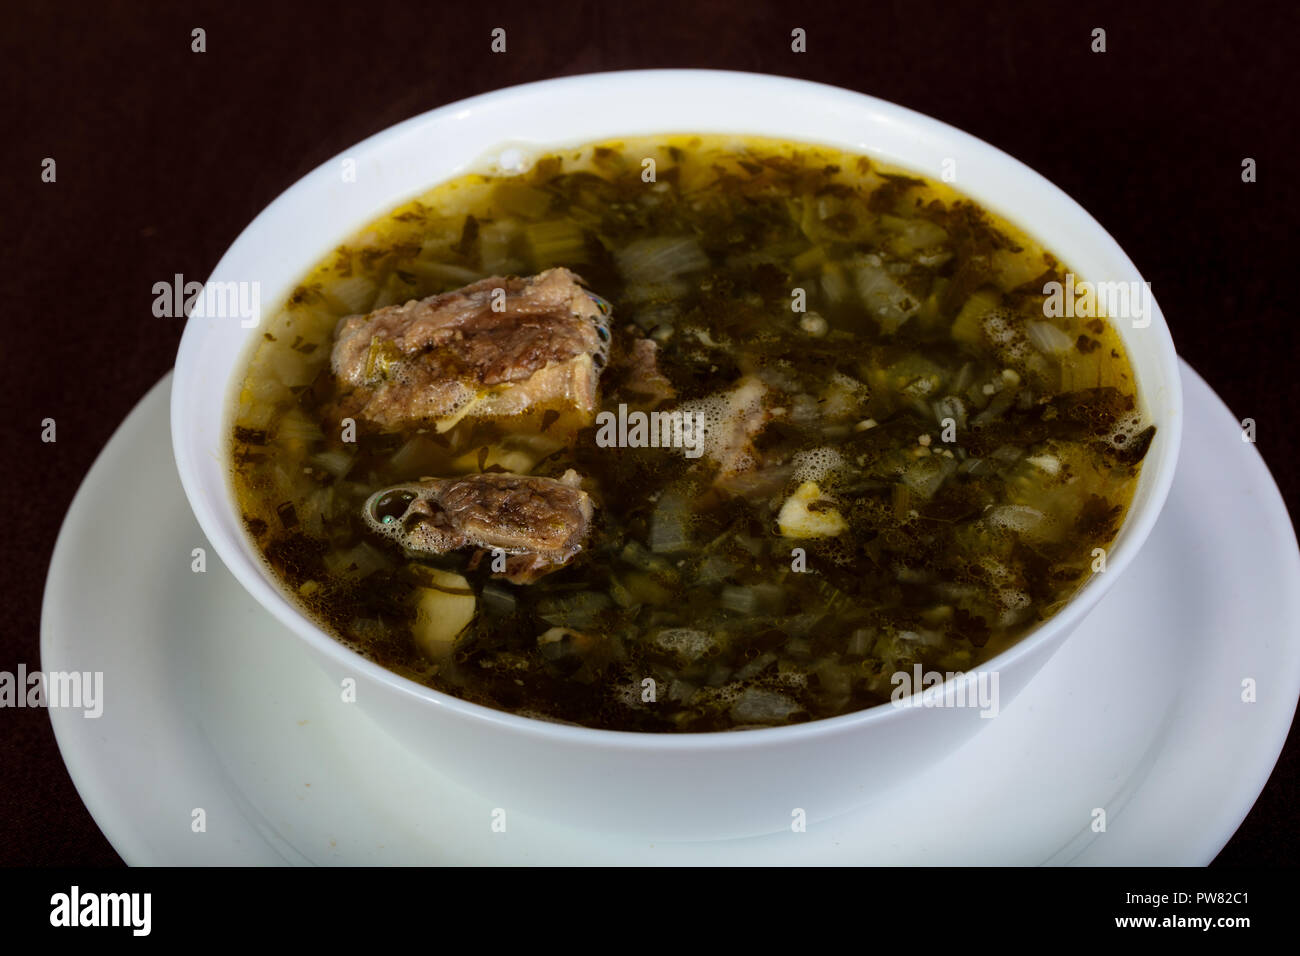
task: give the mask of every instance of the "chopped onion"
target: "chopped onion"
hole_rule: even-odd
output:
[[[770,584],[758,584],[746,586],[728,586],[723,588],[719,597],[719,603],[728,610],[744,615],[768,614],[777,612],[782,604],[782,591],[778,586]]]
[[[1041,352],[1047,355],[1061,355],[1067,353],[1073,348],[1074,344],[1067,334],[1054,324],[1041,321],[1026,322],[1026,332],[1032,344]]]
[[[314,455],[309,459],[314,466],[319,467],[338,479],[344,477],[350,469],[354,455],[342,449],[328,449]]]
[[[890,244],[892,250],[899,255],[909,257],[916,252],[936,246],[948,240],[948,234],[943,228],[928,220],[920,218],[904,218],[886,214],[881,216],[882,225],[895,234]]]
[[[295,440],[307,442],[320,441],[324,436],[319,425],[298,409],[294,408],[286,412],[281,418],[276,427],[275,436],[276,440]]]
[[[886,334],[891,334],[920,310],[921,300],[915,295],[899,285],[877,255],[865,255],[854,260],[854,277],[858,292],[864,304],[877,320]]]
[[[273,350],[269,360],[274,374],[284,386],[291,388],[310,384],[317,374],[319,363],[310,361],[301,353],[290,348],[277,347]]]
[[[344,311],[354,314],[368,312],[376,295],[376,284],[364,275],[354,275],[325,284],[322,289],[327,298],[333,299],[343,306]]]
[[[681,237],[655,237],[636,240],[617,252],[615,257],[619,271],[628,284],[635,285],[659,283],[669,281],[683,274],[701,270],[708,267],[709,261],[695,236]]]
[[[377,571],[388,569],[391,565],[387,556],[367,542],[361,542],[345,552],[330,551],[326,553],[322,560],[331,574],[345,574],[361,579]]]

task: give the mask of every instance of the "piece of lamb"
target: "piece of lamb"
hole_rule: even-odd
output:
[[[571,469],[559,479],[503,473],[485,473],[445,479],[433,478],[393,486],[373,494],[364,505],[364,518],[372,529],[398,542],[409,551],[442,554],[470,547],[477,549],[470,568],[493,551],[505,554],[505,568],[494,572],[515,583],[529,583],[569,563],[581,550],[592,525],[594,509],[590,496],[580,488],[580,476]]]
[[[491,277],[447,293],[342,319],[337,327],[331,365],[339,388],[338,411],[390,432],[414,424],[429,424],[443,432],[464,418],[505,418],[549,412],[572,417],[571,428],[589,424],[597,408],[599,376],[607,360],[610,336],[608,305],[582,288],[579,277],[562,267],[531,277]]]

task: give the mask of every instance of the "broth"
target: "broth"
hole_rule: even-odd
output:
[[[749,138],[687,135],[624,140],[551,153],[518,176],[467,175],[400,206],[330,253],[297,287],[250,354],[232,420],[233,485],[249,533],[285,591],[338,639],[386,667],[454,696],[525,715],[627,731],[711,731],[775,725],[843,714],[889,701],[899,671],[971,671],[1058,610],[1091,575],[1122,522],[1155,427],[1143,421],[1131,368],[1117,332],[1100,315],[1048,316],[1043,288],[1069,271],[1031,238],[945,186],[832,149]],[[330,363],[340,320],[464,287],[487,277],[528,276],[568,268],[610,307],[611,361],[600,376],[599,419],[559,415],[368,422]],[[529,583],[512,583],[486,555],[414,553],[363,516],[372,495],[392,485],[498,472],[578,481],[595,505],[591,531],[575,558]],[[639,447],[629,419],[656,411],[698,415],[698,448]],[[655,369],[630,358],[652,354]]]

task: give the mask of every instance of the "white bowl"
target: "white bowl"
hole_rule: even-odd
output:
[[[400,677],[343,646],[299,611],[272,577],[242,528],[233,500],[228,461],[232,388],[260,331],[232,318],[189,318],[179,350],[171,408],[174,449],[180,478],[200,525],[227,567],[257,600],[304,641],[334,680],[355,679],[358,705],[420,758],[481,793],[493,808],[659,839],[715,839],[771,832],[847,811],[942,757],[988,723],[974,707],[880,707],[793,726],[732,733],[644,734],[580,728],[521,717],[471,704]],[[1082,278],[1141,283],[1136,267],[1100,225],[1053,184],[992,146],[928,117],[871,97],[819,84],[758,74],[672,70],[585,75],[508,88],[431,111],[371,137],[305,176],[259,215],[224,255],[208,282],[259,282],[264,306],[277,308],[311,267],[362,226],[435,184],[482,167],[509,146],[527,154],[620,136],[696,132],[749,134],[842,147],[939,179],[946,160],[956,160],[956,188],[1036,237]],[[1006,707],[1127,568],[1153,526],[1172,482],[1182,427],[1180,383],[1172,341],[1157,305],[1145,329],[1117,322],[1132,361],[1145,411],[1158,427],[1128,516],[1100,572],[1058,614],[979,669],[998,676],[999,707]],[[354,182],[341,175],[346,159],[354,162]]]

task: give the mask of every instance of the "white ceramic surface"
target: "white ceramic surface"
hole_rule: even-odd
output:
[[[547,824],[535,818],[527,782],[488,795],[475,794],[424,765],[340,695],[301,642],[258,605],[215,560],[202,575],[191,572],[191,549],[206,546],[177,480],[167,441],[167,379],[148,395],[101,454],[69,510],[51,564],[42,619],[41,666],[51,670],[102,670],[106,705],[98,720],[65,710],[50,711],[57,740],[80,795],[118,852],[131,864],[711,863],[726,864],[988,863],[1203,864],[1212,859],[1248,812],[1278,758],[1300,694],[1300,553],[1282,500],[1254,447],[1243,443],[1234,418],[1193,371],[1184,370],[1188,421],[1182,464],[1164,513],[1138,561],[1018,699],[969,744],[866,809],[794,832],[729,842],[665,844]],[[1242,703],[1241,680],[1258,680],[1258,701]],[[1106,832],[1091,830],[1094,807],[1107,810]],[[206,832],[192,831],[193,809],[206,810]],[[492,830],[493,810],[506,810],[506,832]]]
[[[867,802],[938,759],[990,723],[971,708],[881,708],[802,725],[730,734],[656,735],[614,733],[533,721],[469,704],[390,674],[346,649],[305,618],[277,587],[244,535],[228,492],[225,458],[229,385],[256,330],[233,319],[189,318],[178,357],[171,418],[178,472],[199,523],[221,559],[250,594],[300,637],[335,681],[357,680],[360,707],[432,766],[450,768],[480,793],[509,791],[527,780],[537,813],[576,825],[675,838],[706,839],[772,832],[802,806],[816,820]],[[778,77],[703,71],[652,71],[566,78],[504,90],[435,110],[379,134],[311,173],[274,202],[242,234],[215,269],[211,282],[259,282],[267,311],[336,243],[395,204],[500,154],[506,144],[527,153],[622,135],[697,131],[747,133],[848,147],[937,178],[946,160],[956,159],[958,188],[1031,232],[1081,276],[1104,281],[1142,282],[1135,267],[1096,221],[1042,177],[979,140],[911,111],[848,91]],[[1182,424],[1179,378],[1169,333],[1157,307],[1146,329],[1121,326],[1145,403],[1158,428],[1129,517],[1108,556],[1108,572],[1094,577],[1064,611],[986,666],[999,674],[1002,706],[1013,699],[1132,561],[1157,516],[1173,476]],[[355,162],[355,182],[341,176],[343,158]]]

